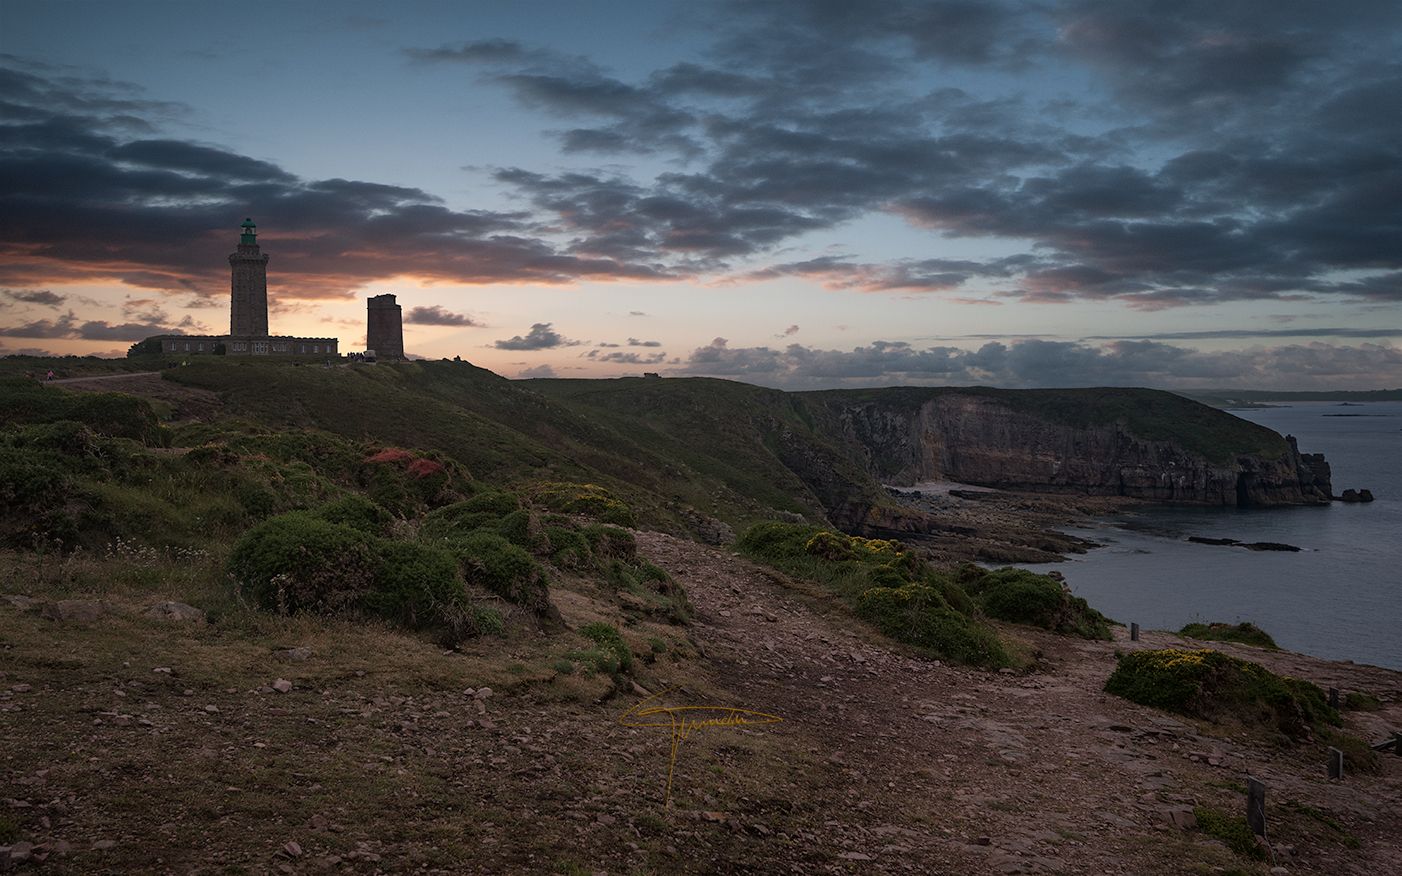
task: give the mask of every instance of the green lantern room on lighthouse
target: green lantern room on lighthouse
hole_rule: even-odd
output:
[[[256,245],[256,225],[251,218],[246,218],[241,226],[242,230],[240,241],[243,244]]]

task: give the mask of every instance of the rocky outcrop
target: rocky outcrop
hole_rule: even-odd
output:
[[[1076,424],[1018,407],[1016,402],[989,393],[935,392],[915,407],[906,396],[885,404],[882,400],[826,400],[846,439],[866,461],[871,475],[888,484],[910,484],[934,480],[948,480],[1012,490],[1126,496],[1156,501],[1247,507],[1326,503],[1331,497],[1329,466],[1321,454],[1300,454],[1293,438],[1266,435],[1263,452],[1226,453],[1215,460],[1172,437],[1145,438],[1120,420]],[[1194,415],[1212,422],[1212,415],[1193,410]]]
[[[1345,489],[1340,496],[1336,497],[1339,501],[1347,503],[1365,503],[1374,501],[1374,497],[1370,490],[1365,488],[1360,490],[1350,489]]]

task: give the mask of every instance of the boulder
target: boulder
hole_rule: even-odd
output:
[[[60,600],[56,602],[44,603],[39,609],[41,614],[48,619],[62,622],[93,623],[114,612],[114,607],[104,601]]]
[[[721,546],[732,544],[735,540],[735,535],[731,527],[723,521],[688,510],[685,515],[687,525],[696,535],[699,540],[706,544]]]
[[[38,600],[33,598],[21,595],[7,595],[3,597],[14,609],[22,612],[40,610],[44,604],[43,600]]]
[[[147,617],[161,620],[182,622],[203,623],[206,618],[205,612],[199,609],[184,603],[172,601],[162,601],[151,606],[143,613]]]

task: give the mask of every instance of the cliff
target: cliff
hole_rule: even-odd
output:
[[[1328,503],[1331,489],[1328,464],[1321,454],[1301,454],[1294,440],[1167,392],[1107,389],[1067,391],[1056,395],[987,391],[931,390],[912,400],[911,393],[824,393],[819,401],[850,447],[863,458],[870,474],[884,483],[907,485],[925,481],[948,480],[1013,490],[1135,497],[1153,501],[1247,507]]]
[[[281,426],[314,427],[353,437],[442,451],[484,481],[514,486],[545,479],[601,483],[627,501],[650,526],[694,532],[696,515],[721,520],[736,530],[781,512],[851,530],[932,532],[943,521],[903,508],[880,486],[941,479],[1026,491],[1228,505],[1275,505],[1326,502],[1330,491],[1328,465],[1270,430],[1171,393],[1140,389],[1002,390],[979,388],[901,388],[788,393],[730,381],[701,378],[509,381],[464,362],[417,362],[377,368],[309,369],[254,362],[229,363],[209,360],[165,372],[166,379],[217,394],[223,413]]]

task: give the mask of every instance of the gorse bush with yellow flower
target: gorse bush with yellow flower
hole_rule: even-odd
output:
[[[1168,649],[1139,651],[1123,655],[1105,685],[1106,691],[1138,703],[1214,722],[1230,721],[1273,728],[1293,739],[1307,739],[1340,724],[1338,712],[1328,706],[1324,693],[1310,682],[1274,674],[1257,663],[1242,660],[1212,649],[1187,650]]]
[[[1023,662],[986,622],[987,617],[1043,627],[1057,632],[1099,639],[1109,638],[1109,621],[1050,577],[1015,569],[988,571],[969,564],[952,573],[934,569],[907,546],[896,540],[863,538],[808,525],[772,522],[754,525],[741,536],[737,545],[742,554],[792,575],[821,583],[844,597],[858,615],[892,638],[924,649],[935,656],[973,665],[1000,667]]]

